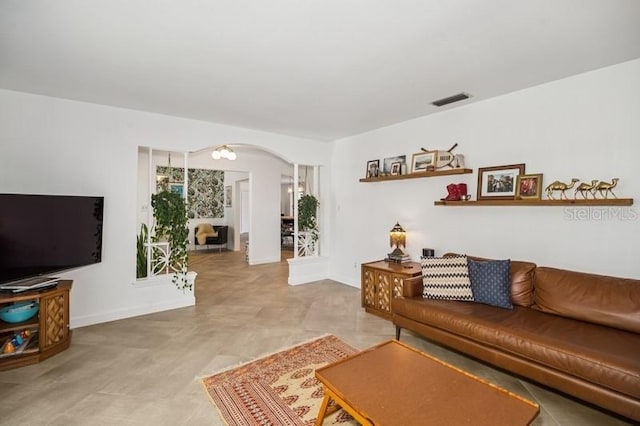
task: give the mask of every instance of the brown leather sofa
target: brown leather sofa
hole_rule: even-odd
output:
[[[393,319],[398,340],[403,327],[429,339],[516,374],[556,389],[636,421],[640,421],[640,280],[618,278],[537,266],[531,262],[512,261],[510,269],[512,310],[472,302],[450,301],[426,299],[422,297],[422,277],[416,277],[405,281],[403,297],[397,297],[392,301]]]

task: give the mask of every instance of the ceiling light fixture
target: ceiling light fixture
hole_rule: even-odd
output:
[[[235,160],[237,157],[236,153],[229,147],[226,145],[221,145],[223,146],[216,147],[212,153],[211,155],[214,160],[222,159]]]
[[[462,92],[461,93],[453,95],[449,97],[437,100],[432,102],[432,105],[439,107],[441,107],[448,104],[460,101],[467,99],[471,97],[472,96],[466,93]]]

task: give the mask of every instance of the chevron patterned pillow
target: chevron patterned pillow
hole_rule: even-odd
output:
[[[422,257],[423,295],[424,298],[447,300],[474,301],[470,282],[466,255],[456,256],[439,258],[435,257]]]

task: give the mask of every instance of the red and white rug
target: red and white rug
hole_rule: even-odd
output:
[[[229,425],[244,425],[248,426],[263,425],[314,425],[323,397],[323,391],[320,383],[314,376],[315,369],[357,353],[358,351],[330,334],[284,350],[227,370],[202,379],[203,384],[210,398],[217,408],[223,420]],[[344,410],[339,410],[326,418],[323,425],[358,425]]]

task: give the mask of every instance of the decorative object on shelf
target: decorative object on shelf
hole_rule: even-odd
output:
[[[438,170],[446,167],[455,168],[464,168],[464,156],[461,154],[453,154],[452,152],[458,145],[456,142],[450,149],[446,151],[436,150],[430,151],[424,148],[420,148],[423,152],[429,154],[434,153],[434,161],[433,165],[427,165],[426,171],[430,169],[428,168],[432,166],[435,168],[432,170]]]
[[[517,175],[525,174],[525,164],[512,164],[514,165],[497,166],[478,168],[477,200],[496,200],[500,199],[505,200],[513,200],[515,197]]]
[[[467,200],[470,198],[467,193],[467,187],[466,183],[461,183],[457,184],[450,184],[446,186],[448,193],[446,197],[441,199],[443,201],[456,201]]]
[[[411,173],[425,172],[431,167],[435,170],[435,165],[436,155],[437,151],[423,151],[423,152],[412,154]]]
[[[423,248],[422,251],[422,257],[435,257],[435,250],[430,248]]]
[[[548,185],[545,190],[547,195],[549,199],[555,199],[553,195],[554,191],[560,191],[560,199],[569,199],[566,195],[566,191],[574,187],[577,182],[579,182],[580,179],[572,178],[570,183],[564,183],[560,181],[555,181]]]
[[[33,300],[31,301],[21,302],[6,306],[0,309],[0,320],[10,323],[17,323],[26,321],[35,316],[38,311],[39,305],[37,301]]]
[[[214,160],[223,159],[227,159],[232,161],[236,159],[237,157],[236,153],[228,146],[227,145],[223,145],[215,148],[211,155]]]
[[[187,243],[188,233],[186,207],[185,200],[177,194],[167,191],[163,191],[151,196],[151,203],[155,220],[152,242],[157,243],[165,238],[169,246],[168,262],[167,264],[170,269],[174,271],[173,282],[179,290],[192,290],[192,286],[188,284],[186,278],[188,257],[187,254]]]
[[[383,162],[383,174],[391,175],[392,169],[392,165],[395,163],[399,162],[401,165],[406,164],[406,155],[400,155],[402,156],[391,157],[385,158]]]
[[[410,260],[409,255],[405,253],[406,245],[406,231],[399,225],[398,221],[395,226],[391,229],[390,234],[390,245],[393,250],[392,252],[388,254],[387,260],[390,261],[400,263],[409,262]]]
[[[577,199],[578,192],[582,196],[584,200],[588,199],[588,195],[594,191],[596,186],[598,182],[598,180],[591,180],[591,182],[590,183],[584,182],[577,186],[574,192],[574,199]],[[595,195],[593,194],[592,194],[594,199],[595,199]]]
[[[380,160],[371,160],[367,162],[366,177],[367,178],[379,177],[379,166]]]
[[[516,199],[541,199],[542,187],[542,174],[522,174],[517,176],[516,185]]]
[[[619,182],[619,178],[613,178],[611,182],[607,182],[603,181],[599,182],[595,187],[593,191],[594,199],[597,191],[605,199],[607,199],[608,192],[612,194],[614,198],[618,198],[612,190]]]
[[[401,167],[402,163],[400,162],[396,162],[391,165],[391,174],[392,176],[401,174]]]

